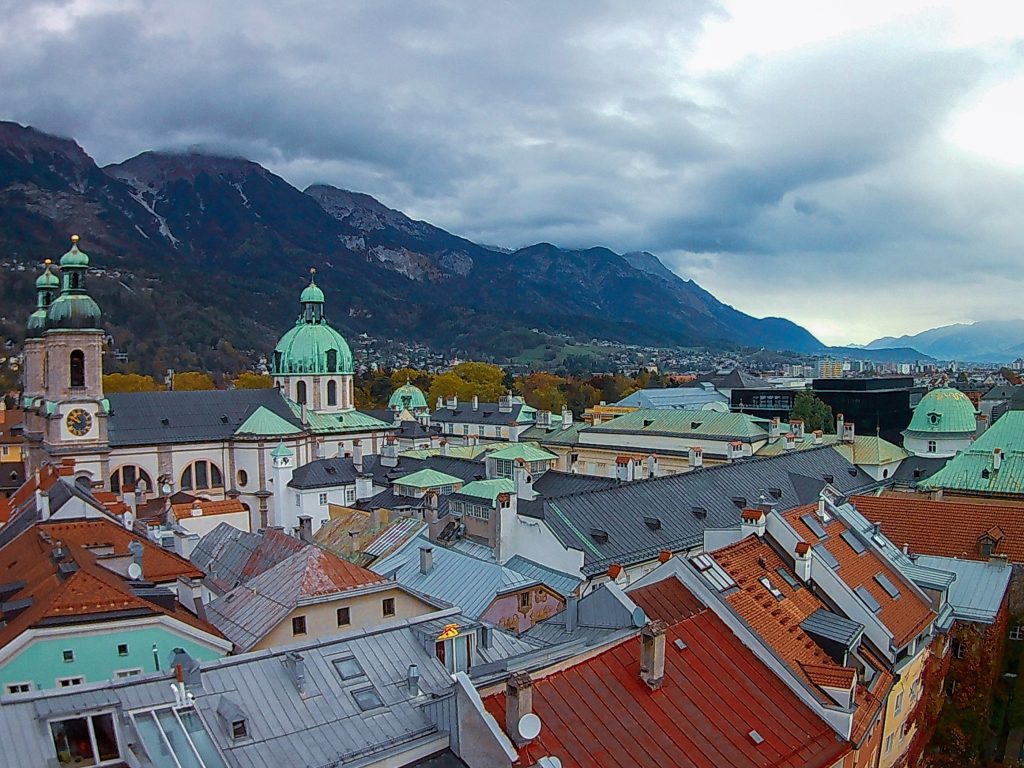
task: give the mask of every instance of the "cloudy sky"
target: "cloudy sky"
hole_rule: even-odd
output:
[[[320,181],[373,194],[387,204],[479,242],[515,247],[543,240],[567,247],[604,245],[620,251],[650,250],[683,277],[691,277],[728,303],[753,314],[789,316],[829,343],[860,342],[955,322],[1024,315],[1024,4],[1016,2],[730,2],[521,1],[464,2],[155,0],[0,1],[0,116],[74,138],[102,165],[151,149],[199,148],[247,156],[301,187]]]

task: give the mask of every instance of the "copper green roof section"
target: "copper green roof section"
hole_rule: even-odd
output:
[[[587,428],[584,432],[611,433],[638,433],[700,437],[723,437],[733,439],[765,439],[768,434],[768,420],[741,413],[710,411],[693,411],[662,409],[644,409],[618,416],[606,422]]]
[[[916,406],[907,433],[936,434],[961,433],[973,434],[977,426],[977,411],[967,395],[953,388],[937,388],[927,393]]]
[[[78,245],[79,238],[76,234],[71,237],[72,242],[72,246],[61,258],[59,264],[62,270],[68,268],[88,268],[90,263],[89,256],[84,252],[79,250]]]
[[[306,409],[306,422],[307,430],[314,434],[338,434],[352,432],[359,432],[385,430],[393,430],[395,425],[386,423],[366,414],[354,410],[340,413],[322,413]],[[302,418],[302,407],[293,401],[287,400],[288,406],[297,418]]]
[[[85,291],[85,279],[89,264],[89,256],[78,249],[78,235],[72,237],[72,247],[61,259],[61,293],[47,307],[47,324],[48,328],[70,330],[98,329],[102,313],[95,301]]]
[[[1004,414],[965,451],[950,459],[943,468],[919,484],[921,489],[939,489],[970,494],[986,494],[1002,496],[1024,496],[1024,412],[1010,411]],[[1000,458],[997,463],[995,451],[998,447],[1000,451]]]
[[[283,442],[279,442],[277,446],[273,450],[270,455],[274,458],[289,458],[294,456],[294,451],[287,446]]]
[[[51,289],[55,290],[60,288],[60,280],[51,270],[50,260],[46,260],[43,273],[38,277],[35,284],[39,290]]]
[[[527,462],[536,462],[553,460],[558,458],[557,455],[535,444],[527,443],[513,443],[507,447],[494,451],[488,455],[492,458],[506,460],[512,460],[521,459]]]
[[[562,427],[559,419],[559,423],[550,428],[538,426],[532,426],[519,435],[521,440],[537,442],[543,445],[570,446],[579,443],[578,436],[580,431],[589,428],[585,422],[579,422],[575,421],[567,427]]]
[[[293,327],[284,334],[275,348],[271,365],[273,376],[348,374],[353,373],[353,357],[346,340],[328,324],[324,312],[324,293],[312,280],[300,295],[302,311]]]
[[[259,406],[238,428],[234,434],[238,435],[267,436],[288,435],[299,434],[301,430],[281,417],[263,406]]]
[[[487,500],[493,504],[498,495],[502,493],[515,493],[516,487],[514,480],[504,478],[484,480],[471,482],[462,487],[458,492],[461,496],[470,496]]]
[[[428,469],[422,469],[408,475],[403,476],[395,480],[393,484],[397,485],[422,489],[432,488],[450,485],[458,485],[462,483],[462,479],[436,470]]]
[[[815,443],[814,433],[806,433],[802,439],[795,440],[793,449],[786,450],[785,431],[781,431],[779,439],[768,443],[758,450],[756,456],[761,457],[778,456],[793,450],[801,451],[819,447],[823,445],[831,446],[853,464],[864,465],[883,465],[903,460],[909,455],[903,448],[874,435],[857,435],[852,443],[841,443],[835,434],[822,435],[821,443]]]
[[[409,382],[397,388],[391,396],[388,403],[388,407],[394,409],[405,409],[414,410],[428,407],[425,396],[419,388]]]
[[[502,446],[491,444],[479,444],[470,446],[449,445],[447,449],[447,456],[451,458],[476,459],[485,454],[490,453]],[[401,452],[400,456],[408,458],[421,459],[443,455],[440,448],[413,449]]]

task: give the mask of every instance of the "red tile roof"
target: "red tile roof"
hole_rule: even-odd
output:
[[[850,499],[867,520],[881,524],[883,533],[898,547],[908,543],[911,553],[979,560],[984,560],[979,547],[979,539],[987,533],[997,542],[993,550],[994,554],[1005,554],[1013,563],[1024,563],[1024,509],[1018,506],[949,500],[935,501],[926,496],[911,494],[893,494],[881,496],[856,496]],[[1002,536],[998,537],[994,529],[998,529]]]
[[[814,533],[800,518],[807,515],[816,515],[818,505],[813,504],[803,507],[799,507],[784,513],[786,518],[804,540],[814,545],[820,544],[828,550],[840,565],[835,575],[852,590],[863,586],[882,607],[877,614],[880,620],[891,632],[897,647],[902,647],[923,630],[937,616],[928,603],[908,588],[902,589],[899,597],[892,598],[873,577],[882,572],[894,585],[906,582],[886,560],[869,548],[859,555],[841,536],[848,528],[840,518],[834,517],[827,524],[819,520],[826,533],[826,537],[820,541]]]
[[[777,573],[782,568],[797,582],[795,573],[767,542],[755,536],[751,536],[710,554],[734,580],[740,589],[724,598],[762,640],[766,642],[798,676],[812,685],[822,703],[832,702],[821,686],[849,688],[856,677],[855,669],[839,666],[801,627],[801,622],[826,605],[807,587],[794,588]],[[869,689],[859,683],[855,696],[856,710],[851,738],[855,743],[859,743],[885,700],[892,683],[892,675],[880,664],[875,664],[883,677]],[[766,576],[783,597],[782,601],[775,598],[760,581]]]
[[[652,692],[639,676],[640,640],[634,637],[582,662],[534,681],[533,709],[543,722],[540,736],[520,750],[517,765],[531,766],[543,755],[559,756],[565,768],[605,768],[609,766],[704,768],[766,766],[810,768],[831,766],[850,749],[827,724],[805,706],[786,685],[767,669],[714,613],[705,609],[671,626],[667,631],[665,677],[661,688]],[[501,725],[504,721],[504,692],[486,697],[485,706]],[[758,746],[749,734],[755,729],[765,741]],[[687,648],[678,650],[674,641],[682,640]]]
[[[247,508],[239,499],[231,499],[215,501],[198,499],[194,502],[190,503],[172,504],[172,511],[177,519],[186,518],[193,516],[193,510],[197,505],[201,512],[201,516],[208,516],[246,512]]]
[[[100,564],[101,557],[89,544],[108,544],[113,537],[107,527],[119,528],[106,520],[92,520],[79,523],[38,523],[7,543],[0,551],[0,583],[26,582],[24,586],[6,599],[11,602],[31,599],[29,606],[19,613],[5,615],[6,624],[0,626],[0,647],[5,646],[25,630],[46,619],[55,620],[115,614],[127,611],[132,615],[164,615],[171,616],[215,636],[222,636],[216,628],[184,610],[168,610],[135,594],[122,576]],[[145,550],[143,554],[144,572],[147,561],[155,567],[167,565],[167,559],[182,560],[141,537]],[[70,564],[77,569],[62,578],[51,554],[59,541],[64,552],[60,562]],[[183,560],[187,566],[181,569],[185,574],[199,573]]]
[[[649,620],[662,620],[669,624],[673,624],[703,611],[706,607],[676,578],[670,577],[646,586],[630,589],[627,596],[643,610]]]

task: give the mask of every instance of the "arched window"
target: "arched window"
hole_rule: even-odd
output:
[[[204,459],[199,459],[186,466],[181,475],[180,490],[184,491],[197,490],[203,490],[223,487],[223,480],[221,471],[214,463]]]
[[[307,389],[305,381],[299,380],[296,385],[296,402],[300,404],[307,404]]]
[[[237,473],[237,481],[239,487],[245,487],[248,481],[248,477],[247,472],[243,469],[239,469]]]
[[[281,373],[282,353],[279,351],[274,351],[274,359],[273,368],[274,372]]]
[[[327,383],[327,403],[329,406],[333,406],[337,405],[337,382],[333,380],[329,380]]]
[[[84,352],[81,350],[73,350],[70,355],[70,387],[85,387],[85,363]]]
[[[154,487],[150,477],[144,469],[135,465],[125,465],[118,468],[111,474],[110,483],[111,490],[115,493],[120,493],[123,487],[127,485],[132,485],[137,490],[143,490],[143,483],[146,491],[152,491]]]
[[[337,350],[332,349],[327,351],[327,371],[332,373],[337,372],[338,355]]]

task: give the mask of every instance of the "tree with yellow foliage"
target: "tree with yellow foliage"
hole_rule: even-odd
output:
[[[117,393],[162,391],[165,387],[152,377],[133,373],[111,373],[103,376],[102,385],[104,394]]]

